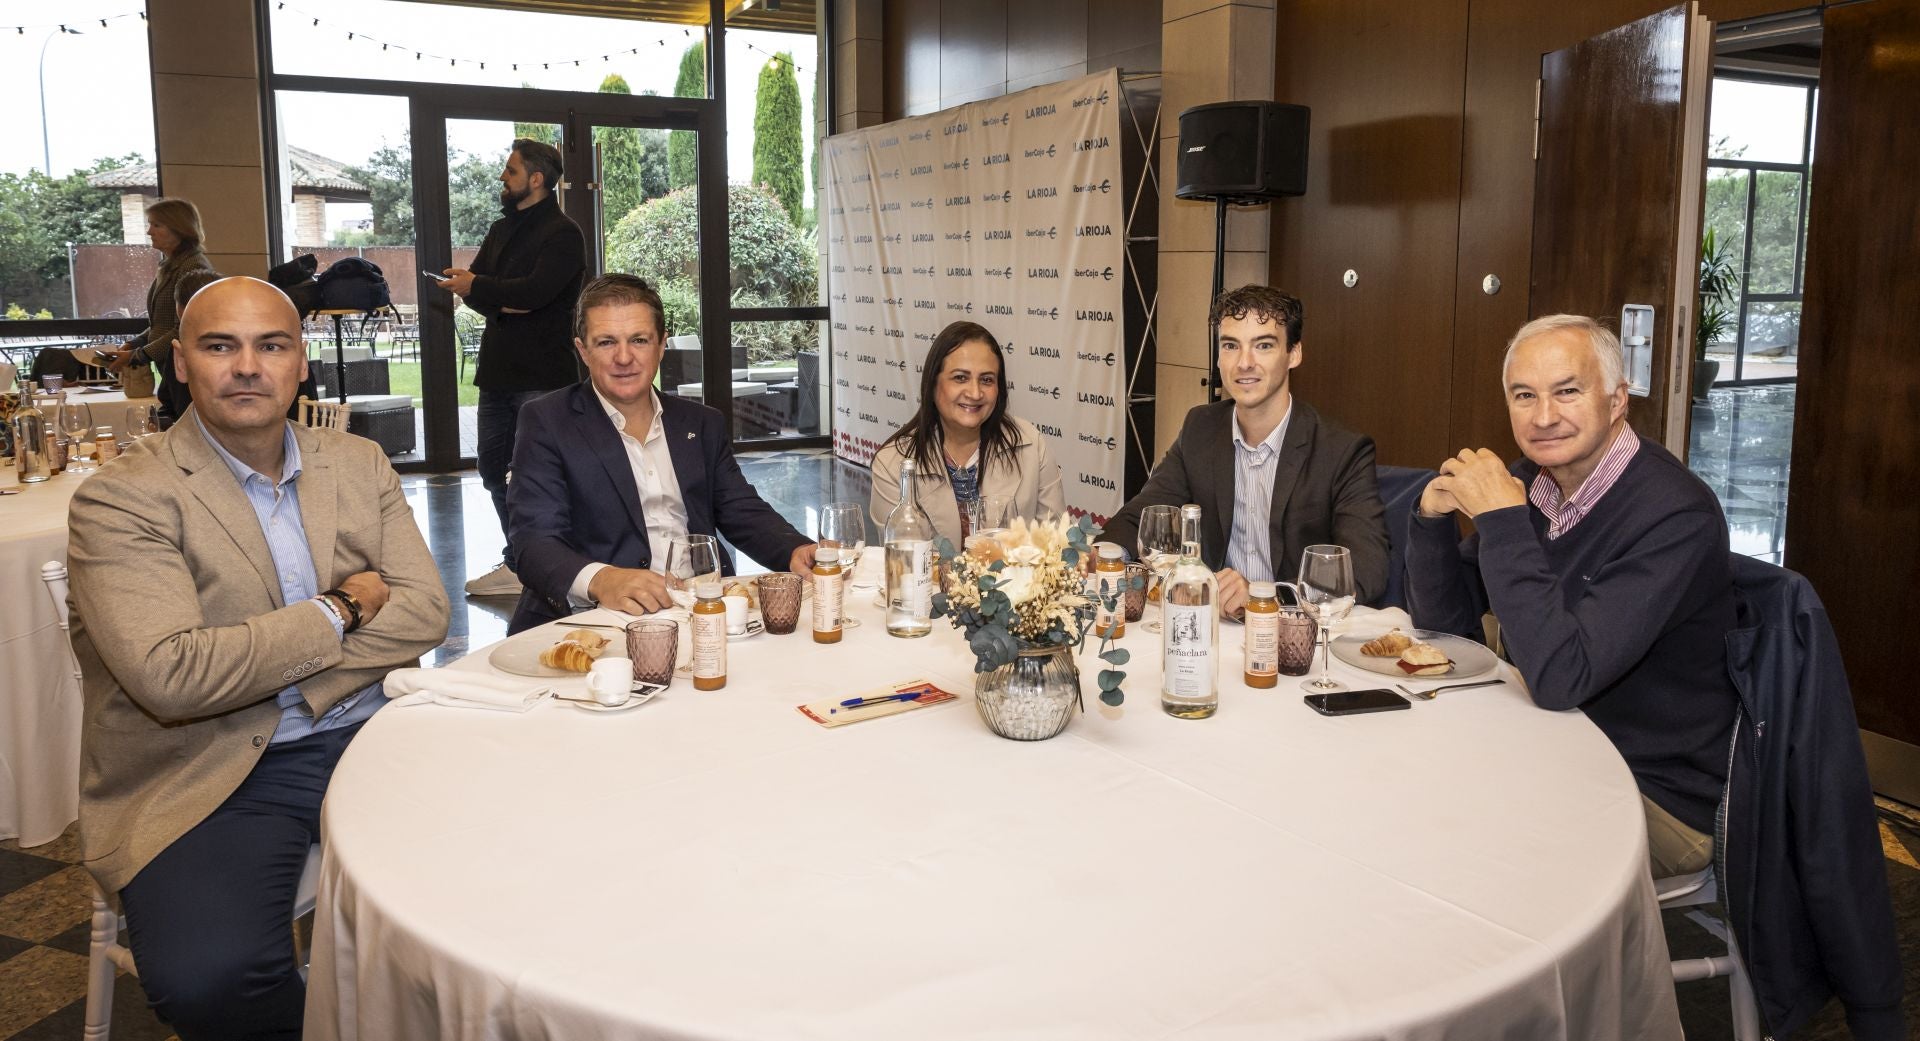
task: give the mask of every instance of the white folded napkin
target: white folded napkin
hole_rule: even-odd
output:
[[[1404,610],[1394,607],[1379,609],[1357,606],[1349,612],[1347,617],[1335,623],[1329,628],[1333,635],[1340,636],[1352,631],[1385,631],[1392,628],[1407,630],[1414,628],[1411,618]]]
[[[525,712],[554,693],[552,687],[534,680],[493,676],[482,673],[441,669],[408,668],[396,670],[388,674],[384,682],[384,691],[395,707],[428,704],[518,712]]]

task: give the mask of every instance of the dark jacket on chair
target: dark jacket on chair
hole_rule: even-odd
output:
[[[509,538],[524,589],[509,628],[514,633],[571,614],[567,593],[583,567],[596,562],[624,568],[647,569],[668,547],[650,545],[634,474],[621,437],[588,381],[530,400],[521,410],[508,492]],[[717,410],[668,395],[660,395],[661,418],[691,534],[719,535],[770,569],[786,569],[794,550],[810,542],[754,491],[737,464],[725,420]],[[723,571],[733,574],[732,562],[723,555]]]
[[[1748,967],[1765,1026],[1782,1038],[1797,1030],[1836,993],[1844,1003],[1849,1029],[1862,1041],[1907,1039],[1901,1007],[1902,974],[1875,808],[1846,674],[1826,612],[1810,583],[1794,572],[1736,554],[1731,561],[1739,604],[1739,626],[1726,637],[1728,667],[1740,699],[1727,796],[1717,849],[1721,892]]]

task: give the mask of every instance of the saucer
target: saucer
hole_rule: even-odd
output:
[[[631,695],[626,701],[614,706],[603,705],[596,701],[567,698],[558,699],[584,711],[605,714],[625,712],[651,700],[662,688],[654,687],[642,693]]]

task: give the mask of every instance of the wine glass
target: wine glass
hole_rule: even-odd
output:
[[[836,552],[842,569],[841,582],[850,589],[854,584],[852,580],[866,544],[865,505],[854,502],[834,502],[826,505],[821,512],[818,555],[824,558]],[[858,627],[859,621],[849,616],[842,619],[843,628]],[[861,588],[872,587],[871,576],[867,576],[868,580]]]
[[[1298,584],[1302,598],[1320,626],[1323,655],[1323,667],[1321,676],[1303,685],[1316,692],[1331,692],[1345,690],[1347,686],[1330,676],[1330,627],[1333,622],[1345,617],[1354,605],[1356,592],[1350,552],[1346,547],[1334,545],[1309,545],[1303,552],[1299,569]]]
[[[664,577],[671,599],[681,607],[692,608],[696,584],[704,580],[718,580],[722,574],[718,544],[715,536],[690,534],[671,538],[669,543]]]
[[[58,408],[56,420],[60,429],[69,437],[70,445],[67,469],[71,472],[81,473],[90,472],[96,468],[94,464],[83,459],[80,450],[92,428],[90,407],[83,403],[63,403]]]
[[[1182,547],[1180,541],[1178,508],[1171,505],[1149,505],[1142,510],[1138,523],[1136,547],[1139,561],[1143,563],[1155,574],[1158,585],[1164,593],[1165,581],[1178,560]],[[1163,631],[1160,621],[1157,617],[1144,624],[1148,631],[1157,633]]]
[[[156,407],[152,405],[130,405],[125,409],[124,424],[124,435],[129,439],[135,439],[158,432]]]

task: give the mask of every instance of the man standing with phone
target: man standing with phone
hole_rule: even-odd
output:
[[[439,284],[487,319],[474,376],[479,392],[477,461],[481,479],[492,499],[504,533],[507,527],[506,492],[520,406],[539,394],[574,384],[579,377],[572,348],[573,307],[585,277],[585,239],[579,227],[561,212],[554,191],[563,176],[559,150],[543,142],[516,138],[501,177],[504,216],[492,225],[469,269],[448,268]],[[522,586],[513,569],[510,548],[503,548],[503,562],[465,584],[466,593],[477,596],[519,595]]]

